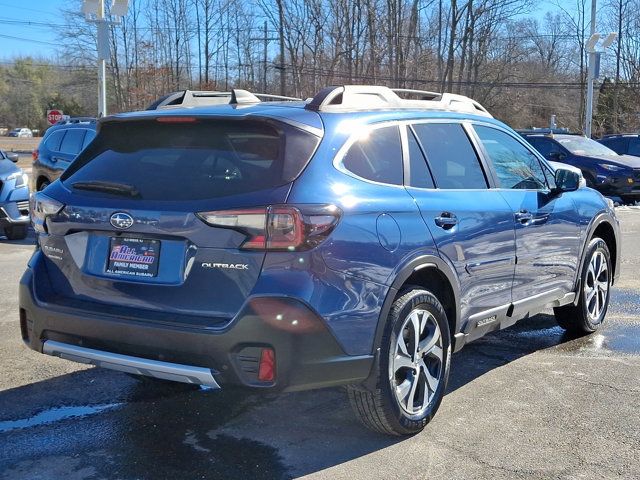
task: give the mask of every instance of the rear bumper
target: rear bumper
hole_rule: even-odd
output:
[[[235,318],[220,328],[179,327],[136,319],[111,316],[101,311],[98,303],[93,310],[70,308],[49,299],[38,298],[38,277],[48,280],[43,262],[32,261],[22,278],[19,289],[21,331],[24,342],[34,350],[118,370],[212,386],[230,384],[278,390],[303,390],[359,382],[367,378],[373,363],[372,355],[352,356],[345,353],[320,317],[305,302],[289,297],[254,297],[249,299]],[[276,377],[274,382],[258,381],[259,358],[263,348],[273,348],[276,360]],[[174,373],[185,378],[173,378],[162,373]]]
[[[119,371],[162,379],[209,386],[215,388],[220,388],[213,376],[214,372],[210,369],[141,358],[127,355],[116,354],[62,343],[47,339],[43,344],[43,353],[76,362],[90,364]]]

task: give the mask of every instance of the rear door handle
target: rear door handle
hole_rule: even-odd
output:
[[[526,210],[521,210],[515,213],[515,217],[516,221],[522,224],[526,224],[530,222],[533,218],[533,217],[532,213]]]
[[[434,218],[436,225],[446,230],[453,228],[454,226],[458,224],[458,220],[456,216],[452,213],[448,212],[444,212],[439,216]]]

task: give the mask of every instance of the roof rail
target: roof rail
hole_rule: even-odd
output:
[[[278,100],[287,101],[301,101],[300,98],[258,93],[253,93],[246,90],[237,89],[233,89],[229,92],[221,91],[200,91],[186,90],[174,92],[161,97],[150,105],[146,110],[152,110],[199,106],[229,104],[244,105],[260,103],[264,99],[270,101]]]
[[[518,134],[525,135],[551,135],[555,134],[572,135],[576,135],[580,136],[584,135],[580,132],[573,132],[566,128],[555,128],[553,129],[545,127],[534,127],[527,129],[520,129],[516,130]]]
[[[439,110],[470,113],[483,116],[492,117],[490,113],[478,102],[465,96],[455,94],[406,89],[393,89],[383,86],[353,85],[327,87],[321,91],[304,107],[310,110],[332,112],[356,110],[365,110],[389,108],[394,109],[420,109]],[[398,93],[418,96],[420,99],[408,99],[400,97]]]
[[[69,124],[84,123],[95,123],[97,118],[93,117],[84,117],[80,116],[82,117],[75,117],[63,118],[54,124],[57,125]]]

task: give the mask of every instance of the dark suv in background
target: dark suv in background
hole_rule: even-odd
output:
[[[614,134],[610,135],[606,135],[597,141],[601,143],[621,155],[630,155],[640,157],[640,134]]]
[[[38,147],[33,153],[32,188],[36,191],[42,190],[58,178],[81,151],[92,141],[96,134],[96,118],[79,117],[60,121],[47,130]]]
[[[552,167],[513,130],[493,118],[481,105],[466,97],[372,86],[345,86],[325,88],[309,101],[262,102],[247,91],[234,91],[225,105],[136,112],[101,118],[97,137],[56,182],[34,196],[33,221],[39,244],[20,282],[21,336],[29,347],[42,353],[140,375],[223,388],[235,384],[262,390],[298,390],[345,385],[356,415],[371,429],[390,434],[410,434],[420,431],[435,414],[446,390],[452,353],[473,340],[551,307],[561,327],[577,332],[595,332],[605,319],[612,285],[620,266],[619,226],[612,203],[591,188],[581,187],[579,171]]]
[[[640,199],[640,158],[628,155],[620,155],[606,146],[593,140],[577,134],[557,134],[536,130],[534,131],[518,131],[522,136],[548,160],[563,163],[577,167],[581,170],[588,186],[597,190],[606,196],[618,198],[624,203],[633,204]]]

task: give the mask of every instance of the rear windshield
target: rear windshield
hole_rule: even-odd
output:
[[[199,121],[195,123],[161,123],[154,120],[106,123],[92,144],[86,149],[63,175],[62,180],[67,187],[93,195],[114,195],[99,189],[86,188],[88,183],[105,183],[125,186],[136,193],[135,198],[150,200],[200,200],[267,189],[289,183],[297,177],[310,159],[319,141],[319,137],[282,123],[250,120]]]

